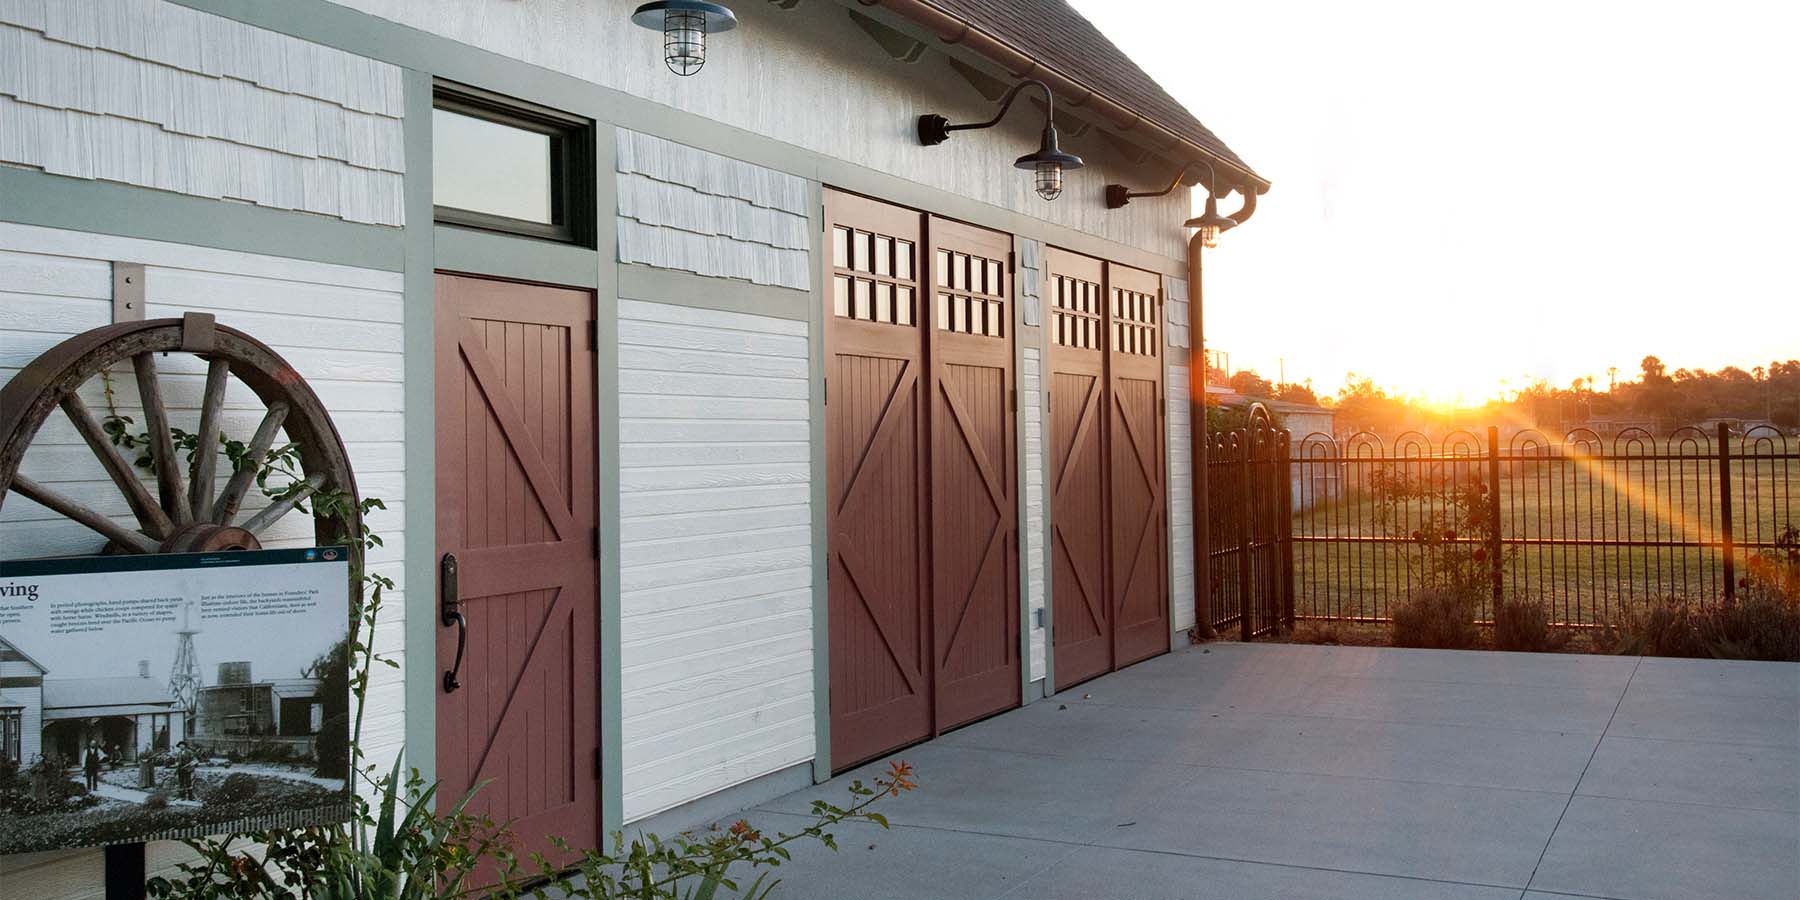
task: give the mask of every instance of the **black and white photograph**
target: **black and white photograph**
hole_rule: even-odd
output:
[[[0,565],[0,854],[340,822],[348,815],[347,772],[349,757],[347,563],[343,548],[311,548],[237,553],[43,560]]]

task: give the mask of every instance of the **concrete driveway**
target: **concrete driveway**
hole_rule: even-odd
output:
[[[840,853],[810,846],[780,871],[779,897],[855,900],[882,898],[1217,898],[1223,900],[1330,898],[1513,900],[1575,896],[1635,900],[1800,898],[1800,664],[1223,643],[1173,653],[897,754],[915,765],[922,788],[880,806],[894,828],[840,827]],[[815,797],[841,802],[849,777],[871,778],[879,764],[764,805],[749,816],[766,829],[792,829]]]

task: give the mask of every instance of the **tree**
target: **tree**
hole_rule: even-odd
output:
[[[1303,384],[1283,383],[1277,387],[1275,393],[1275,399],[1290,402],[1317,405],[1319,400],[1309,381]]]
[[[1275,389],[1273,384],[1260,376],[1253,370],[1246,369],[1233,373],[1230,377],[1228,384],[1235,391],[1243,396],[1267,399],[1275,396]]]

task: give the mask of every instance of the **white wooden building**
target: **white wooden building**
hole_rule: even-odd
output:
[[[127,317],[204,312],[275,347],[330,408],[383,541],[368,565],[397,583],[375,641],[401,668],[377,671],[364,750],[407,759],[450,789],[492,779],[482,802],[530,836],[555,831],[579,844],[621,829],[683,827],[738,810],[982,717],[1029,702],[1180,644],[1194,619],[1189,350],[1200,338],[1191,185],[1247,218],[1266,182],[1062,0],[733,0],[737,28],[709,35],[697,73],[665,59],[664,30],[634,25],[632,0],[0,0],[0,383],[64,338]],[[106,481],[75,469],[82,439],[64,422],[43,430],[19,470],[130,524],[130,509]],[[19,558],[96,552],[93,533],[17,496],[0,507],[0,556]],[[97,853],[0,859],[5,897],[98,896]],[[1049,200],[1019,158],[1041,154],[1050,92],[1061,151],[1079,156]],[[460,561],[459,603],[469,625],[458,691],[443,688],[458,637],[443,621],[445,556]],[[198,414],[204,363],[168,374],[175,416]],[[1022,85],[999,124],[922,142],[921,116],[980,124]],[[227,434],[255,428],[254,396],[228,394]],[[87,402],[134,409],[128,379]],[[313,537],[297,523],[264,546],[304,545]],[[1108,184],[1144,195],[1109,205]],[[121,311],[120,290],[142,291],[138,308]]]

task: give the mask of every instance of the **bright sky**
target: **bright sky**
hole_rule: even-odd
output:
[[[1284,357],[1288,378],[1334,392],[1349,370],[1435,402],[1475,401],[1540,375],[1559,385],[1591,373],[1603,388],[1611,365],[1624,381],[1648,352],[1676,367],[1752,366],[1800,356],[1800,25],[1800,4],[1779,0],[1685,3],[1607,0],[1456,2],[1238,0],[1071,0],[1077,7],[1274,185],[1250,223],[1226,235],[1207,259],[1207,345],[1273,380]]]

